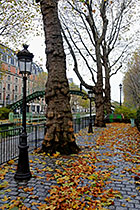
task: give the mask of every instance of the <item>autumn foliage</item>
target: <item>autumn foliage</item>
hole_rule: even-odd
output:
[[[71,210],[75,209],[80,210],[99,210],[108,209],[108,207],[114,205],[114,199],[123,199],[123,195],[117,190],[113,189],[110,184],[112,183],[125,181],[130,184],[133,183],[136,185],[136,190],[140,191],[140,156],[139,152],[140,148],[140,134],[136,127],[131,127],[131,124],[118,123],[114,123],[108,124],[106,128],[95,128],[93,134],[88,134],[86,128],[75,135],[77,142],[81,149],[80,153],[76,155],[65,156],[61,156],[59,152],[52,155],[43,153],[41,154],[33,153],[33,159],[30,160],[30,164],[33,178],[40,181],[42,187],[46,182],[51,183],[50,188],[46,192],[46,196],[43,202],[39,202],[39,197],[34,192],[34,187],[26,186],[21,186],[16,190],[21,190],[35,200],[31,204],[32,208],[27,208],[24,204],[22,197],[18,197],[14,200],[4,195],[3,202],[8,201],[0,209],[11,209],[15,207],[22,210],[35,208],[41,210],[45,209],[52,210]],[[10,183],[4,181],[6,174],[10,171],[15,172],[16,163],[12,160],[1,167],[1,173],[0,178],[1,182],[0,187],[0,192],[3,193],[10,189]],[[55,167],[51,168],[46,163],[46,158],[54,162]],[[128,202],[135,198],[135,194],[130,194],[125,200]],[[131,179],[126,178],[128,172],[131,178]],[[126,204],[122,204],[123,208]],[[119,169],[119,162],[121,167]]]

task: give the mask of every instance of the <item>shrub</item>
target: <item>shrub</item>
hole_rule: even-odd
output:
[[[125,123],[126,122],[130,122],[130,119],[136,119],[137,111],[136,109],[132,109],[124,106],[119,106],[121,107],[117,107],[114,112],[116,114],[122,114],[124,118]]]
[[[0,119],[3,120],[10,118],[9,117],[9,113],[11,110],[5,107],[1,107],[3,108],[0,108]]]

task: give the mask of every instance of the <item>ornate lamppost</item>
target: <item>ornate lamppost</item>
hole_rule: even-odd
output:
[[[90,117],[89,126],[88,133],[93,133],[92,122],[92,114],[91,116],[92,108],[92,104],[93,92],[92,91],[88,91],[88,96],[90,100]]]
[[[120,107],[122,105],[121,98],[122,88],[122,84],[119,85],[120,89]]]
[[[21,51],[17,53],[18,60],[18,64],[20,72],[18,73],[22,74],[23,78],[23,97],[22,116],[22,126],[23,128],[21,136],[20,134],[19,145],[19,156],[17,170],[14,177],[15,179],[20,181],[24,180],[28,180],[31,178],[31,174],[29,166],[28,149],[27,142],[26,123],[26,84],[27,76],[31,74],[32,68],[32,60],[34,56],[33,54],[28,51],[28,45],[23,45],[24,49]]]

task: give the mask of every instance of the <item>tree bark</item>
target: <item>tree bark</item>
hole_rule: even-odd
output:
[[[108,49],[109,46],[107,44],[106,38],[108,26],[109,21],[107,17],[107,6],[109,1],[102,1],[102,7],[100,8],[102,20],[103,22],[102,39],[103,39],[102,42],[102,49],[103,53],[102,57],[103,61],[102,65],[105,71],[105,89],[104,106],[104,110],[106,114],[110,114],[111,112],[111,95],[110,78],[110,71],[111,71],[110,69],[108,53],[109,50]]]
[[[96,49],[97,65],[97,70],[98,68],[97,77],[97,82],[95,88],[95,102],[96,112],[96,116],[94,125],[97,127],[105,127],[104,116],[104,106],[103,89],[103,80],[102,69],[101,58],[100,47],[100,43],[97,43],[96,45]]]
[[[46,95],[45,95],[47,106],[47,111],[46,115],[47,119],[47,128],[44,140],[42,144],[42,150],[47,153],[53,154],[57,151],[61,153],[61,154],[65,154],[78,153],[80,149],[76,144],[74,135],[73,126],[72,115],[70,105],[69,84],[66,75],[66,60],[64,51],[62,38],[61,34],[60,23],[58,16],[58,0],[40,0],[41,10],[43,18],[45,37],[46,48],[47,64],[46,66],[48,71],[48,79],[46,85]]]
[[[106,72],[108,70],[105,70],[105,100],[104,98],[105,108],[105,113],[108,114],[112,113],[111,106],[111,91],[110,82],[110,78],[108,74],[108,72]]]
[[[111,109],[111,93],[110,78],[110,74],[109,63],[106,47],[106,43],[103,47],[103,63],[105,71],[105,90],[104,105],[104,109],[106,114],[110,114],[112,112]]]

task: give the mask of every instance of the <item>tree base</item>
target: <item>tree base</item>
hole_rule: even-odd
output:
[[[106,127],[106,124],[103,122],[96,122],[95,120],[94,127]]]
[[[61,155],[63,155],[78,154],[80,150],[80,148],[76,145],[75,141],[73,142],[68,142],[68,143],[64,145],[56,144],[57,143],[50,145],[52,146],[46,147],[46,145],[42,144],[42,148],[41,151],[46,153],[46,154],[48,153],[52,155],[53,154],[57,152],[60,152]]]

